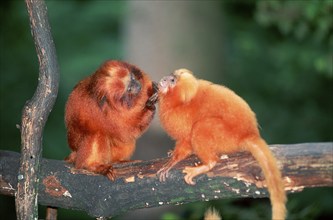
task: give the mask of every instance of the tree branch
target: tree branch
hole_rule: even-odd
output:
[[[224,155],[214,169],[206,175],[202,175],[195,179],[198,183],[194,186],[186,185],[183,179],[182,169],[187,165],[192,165],[199,162],[197,158],[193,156],[177,165],[175,169],[171,170],[171,177],[165,182],[161,183],[156,176],[157,170],[166,162],[167,158],[141,162],[115,164],[115,171],[118,177],[114,182],[110,182],[106,177],[76,169],[62,161],[43,159],[41,162],[39,196],[39,203],[48,206],[82,210],[95,217],[110,217],[134,209],[153,207],[169,204],[180,204],[198,201],[205,201],[224,198],[257,197],[268,197],[268,193],[265,187],[265,181],[262,175],[260,167],[251,155],[247,153],[239,153],[231,155]],[[316,187],[333,186],[333,179],[332,175],[333,167],[333,142],[328,143],[310,143],[290,145],[270,145],[271,149],[278,159],[284,178],[287,192],[300,192],[305,188]],[[0,194],[14,195],[16,191],[17,176],[19,153],[0,151]]]
[[[21,153],[20,168],[16,170],[18,174],[16,201],[16,213],[18,219],[38,219],[38,207],[37,203],[38,191],[38,185],[39,181],[38,176],[42,146],[42,139],[43,129],[49,114],[55,102],[58,90],[59,75],[55,47],[53,42],[47,17],[47,9],[44,0],[26,0],[27,10],[29,14],[31,30],[39,62],[39,69],[38,86],[31,100],[27,101],[23,109],[21,129]]]

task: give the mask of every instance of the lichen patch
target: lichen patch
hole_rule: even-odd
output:
[[[43,184],[45,187],[45,192],[50,195],[54,197],[59,197],[64,196],[69,197],[70,194],[67,189],[62,186],[60,182],[56,177],[57,176],[51,175],[53,176],[47,176],[47,177],[43,179]]]

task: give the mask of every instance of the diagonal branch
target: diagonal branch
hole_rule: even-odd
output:
[[[149,161],[117,164],[115,168],[118,178],[115,182],[110,182],[106,177],[75,169],[70,165],[62,161],[43,159],[41,163],[39,197],[39,203],[48,206],[82,210],[95,217],[107,217],[114,216],[129,210],[160,206],[170,204],[180,204],[198,201],[205,201],[224,198],[257,197],[268,197],[268,193],[265,187],[265,181],[262,175],[260,167],[249,153],[238,153],[231,155],[224,155],[214,169],[206,175],[202,175],[195,179],[197,184],[193,186],[185,184],[181,170],[187,165],[192,165],[199,162],[196,157],[192,157],[178,164],[175,169],[171,171],[171,176],[166,182],[161,183],[156,176],[157,170],[166,162],[166,158]],[[305,188],[333,186],[333,142],[329,143],[309,143],[290,145],[274,145],[270,146],[280,165],[284,178],[287,192],[299,192]],[[19,154],[12,152],[0,151],[0,194],[14,195],[16,191],[18,160]]]
[[[49,114],[55,102],[58,90],[59,74],[55,48],[52,38],[47,16],[47,9],[44,0],[26,0],[26,5],[30,20],[31,30],[39,62],[39,69],[38,86],[31,100],[27,101],[23,109],[21,129],[21,152],[20,167],[18,171],[18,178],[16,200],[16,211],[18,219],[37,219],[38,215],[38,208],[37,204],[38,192],[38,185],[39,181],[38,176],[42,147],[42,136],[44,127]]]

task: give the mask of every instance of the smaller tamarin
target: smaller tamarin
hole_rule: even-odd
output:
[[[65,122],[67,130],[67,135],[68,143],[72,151],[70,155],[66,158],[67,162],[74,163],[75,168],[88,170],[97,173],[105,175],[112,180],[116,177],[112,169],[112,164],[123,161],[129,160],[135,149],[136,140],[148,127],[153,117],[157,100],[157,84],[151,81],[147,75],[135,66],[121,61],[109,60],[102,64],[98,70],[94,73],[81,81],[75,86],[68,99],[65,110]]]
[[[192,72],[186,69],[179,69],[172,74],[161,79],[159,83],[159,117],[162,126],[166,131],[176,142],[175,148],[170,159],[158,172],[159,177],[161,181],[165,181],[171,168],[180,161],[192,154],[196,154],[203,164],[195,167],[186,167],[182,172],[186,174],[184,178],[187,184],[195,185],[193,178],[199,175],[207,172],[213,168],[219,160],[220,154],[228,154],[243,151],[249,151],[258,162],[263,171],[266,181],[272,206],[272,219],[279,220],[285,219],[286,213],[286,194],[284,188],[284,184],[275,158],[266,143],[261,137],[259,131],[255,114],[244,100],[229,89],[223,86],[215,84],[211,82],[195,78]]]

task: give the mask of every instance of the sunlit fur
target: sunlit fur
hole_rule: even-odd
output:
[[[135,149],[136,140],[147,128],[154,115],[155,107],[147,105],[148,100],[154,93],[152,82],[145,73],[136,67],[127,63],[119,61],[107,61],[93,74],[84,79],[77,84],[68,99],[65,111],[65,122],[67,130],[68,142],[72,152],[67,158],[68,162],[74,163],[75,167],[86,169],[90,171],[106,175],[111,179],[115,178],[111,168],[112,163],[129,160]]]
[[[219,213],[216,209],[212,208],[208,208],[210,209],[207,209],[204,216],[204,220],[221,220],[220,214]]]
[[[199,175],[207,172],[215,166],[221,154],[227,154],[242,151],[249,151],[258,162],[265,176],[272,205],[272,218],[275,220],[285,219],[286,211],[285,205],[286,201],[286,195],[284,189],[284,184],[275,158],[264,140],[260,137],[256,118],[254,113],[246,102],[232,91],[224,86],[214,84],[208,81],[196,79],[190,71],[185,69],[181,69],[175,71],[172,75],[165,77],[160,81],[159,106],[159,115],[162,126],[171,137],[176,140],[176,145],[171,158],[168,162],[158,173],[161,181],[164,181],[168,176],[168,172],[176,163],[192,154],[197,155],[203,164],[195,167],[187,167],[182,171],[186,174],[184,178],[188,184],[195,184],[193,178]]]

